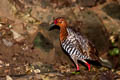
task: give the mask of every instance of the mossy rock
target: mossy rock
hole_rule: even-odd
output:
[[[34,40],[34,46],[40,48],[41,48],[46,51],[47,51],[47,52],[53,48],[53,44],[45,37],[39,32],[38,33],[35,39]]]

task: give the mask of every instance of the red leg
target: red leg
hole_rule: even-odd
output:
[[[89,72],[90,70],[90,65],[87,61],[83,60],[82,61],[87,65]]]
[[[87,65],[89,72],[90,70],[90,64],[86,62],[85,64]]]
[[[72,58],[76,66],[77,71],[81,70],[79,68],[79,66],[77,61],[77,57],[75,56],[70,57]]]
[[[79,67],[78,63],[77,65],[76,63],[77,71],[81,70],[79,68]]]

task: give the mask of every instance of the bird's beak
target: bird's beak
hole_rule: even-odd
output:
[[[56,25],[54,23],[50,24],[49,28],[50,26],[49,31],[53,29],[55,27],[53,26],[57,26]]]

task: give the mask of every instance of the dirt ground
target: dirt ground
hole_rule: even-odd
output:
[[[118,39],[115,45],[119,48],[120,48],[120,15],[118,14],[108,14],[105,6],[109,4],[113,4],[118,5],[118,10],[116,10],[117,12],[120,8],[120,1],[114,0],[98,0],[100,1],[92,0],[87,0],[86,2],[83,0],[72,0],[68,1],[68,0],[63,1],[59,0],[6,0],[2,0],[0,3],[0,80],[119,80],[120,78],[120,53],[116,56],[110,56],[108,53],[111,48],[111,43],[109,39],[112,36],[117,36]],[[80,28],[82,33],[84,33],[95,45],[99,52],[99,56],[100,56],[111,62],[113,66],[113,69],[110,69],[92,64],[91,67],[91,71],[88,71],[86,66],[81,64],[79,65],[80,67],[80,72],[76,73],[72,73],[75,71],[75,67],[71,60],[70,60],[68,54],[67,56],[61,48],[61,47],[59,43],[59,30],[55,30],[51,32],[49,30],[48,32],[49,26],[49,25],[55,17],[61,17],[59,16],[65,17],[71,27],[72,25],[79,26],[74,28]],[[80,24],[82,20],[82,26],[81,28]],[[116,15],[118,16],[113,16]]]

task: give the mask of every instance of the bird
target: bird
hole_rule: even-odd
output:
[[[76,67],[76,71],[80,71],[79,64],[78,66],[78,61],[80,61],[84,63],[85,63],[85,64],[87,67],[90,72],[91,67],[90,66],[90,65],[87,60],[97,61],[101,63],[101,64],[106,66],[110,68],[111,68],[111,64],[106,62],[106,61],[102,59],[98,56],[98,52],[97,50],[91,41],[89,40],[88,39],[86,36],[82,35],[80,31],[77,31],[71,27],[69,27],[67,22],[64,17],[59,17],[55,19],[54,20],[52,24],[51,24],[49,29],[50,31],[54,29],[55,27],[59,27],[60,31],[60,42],[61,46],[63,49],[63,50],[67,52],[70,57],[73,61]]]

